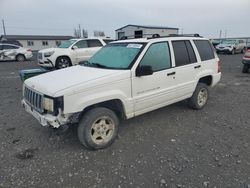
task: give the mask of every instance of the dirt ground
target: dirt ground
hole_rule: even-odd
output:
[[[0,62],[0,69],[0,187],[74,187],[123,188],[132,187],[151,188],[155,187],[186,188],[198,188],[202,187],[221,188],[250,188],[250,80],[250,74],[241,74],[241,62],[242,54],[236,55],[220,55],[223,68],[223,76],[221,81],[216,87],[211,89],[209,102],[203,110],[197,111],[188,108],[185,101],[169,106],[123,122],[120,128],[119,137],[112,146],[104,150],[96,151],[89,151],[82,147],[78,141],[76,133],[76,127],[71,127],[68,132],[58,136],[56,131],[50,128],[40,126],[38,122],[21,107],[22,89],[22,83],[18,75],[18,70],[37,67],[35,62],[20,63],[16,62]]]

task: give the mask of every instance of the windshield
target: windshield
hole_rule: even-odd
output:
[[[236,40],[224,40],[223,39],[222,44],[235,44],[236,42]]]
[[[77,41],[78,40],[70,39],[72,40],[65,41],[61,43],[62,44],[57,47],[59,48],[67,48],[71,46],[71,45]]]
[[[145,46],[141,43],[112,43],[114,44],[109,44],[104,47],[95,54],[88,62],[90,66],[94,66],[102,68],[119,69],[128,69],[131,64],[143,48]]]

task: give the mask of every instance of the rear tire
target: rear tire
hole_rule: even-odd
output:
[[[245,64],[243,64],[242,73],[248,73],[249,71],[249,65]]]
[[[24,62],[26,58],[25,57],[24,55],[20,54],[19,54],[16,56],[16,60],[19,62]]]
[[[90,110],[86,112],[79,123],[78,128],[78,137],[81,144],[87,148],[92,150],[103,149],[111,145],[114,141],[118,134],[119,120],[117,116],[112,110],[102,107],[98,107]]]
[[[209,96],[209,90],[207,85],[203,83],[198,83],[194,92],[191,98],[189,98],[188,103],[189,107],[196,110],[202,109],[206,104],[208,100]]]
[[[58,57],[56,61],[56,63],[55,68],[58,69],[66,68],[72,66],[71,60],[67,57]]]

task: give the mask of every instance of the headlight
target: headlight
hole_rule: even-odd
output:
[[[54,51],[49,51],[51,52],[46,52],[44,53],[44,57],[49,57],[54,54]]]
[[[50,98],[44,97],[43,102],[43,108],[48,111],[51,112],[55,111],[54,110],[54,100]]]

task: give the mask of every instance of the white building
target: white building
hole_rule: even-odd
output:
[[[61,44],[61,42],[74,38],[71,36],[52,36],[34,35],[3,35],[1,36],[0,37],[0,43],[12,43],[17,44],[30,49],[33,51],[35,51],[47,48],[55,47]]]
[[[142,38],[143,37],[150,37],[154,34],[158,34],[161,36],[167,36],[171,34],[178,34],[178,28],[165,27],[159,26],[149,26],[137,25],[133,25],[129,24],[116,30],[116,39],[120,39],[125,36],[128,37]]]

